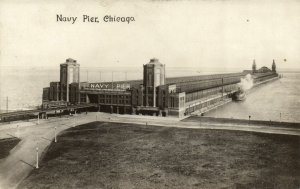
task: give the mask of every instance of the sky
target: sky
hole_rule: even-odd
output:
[[[69,0],[61,1],[34,1],[0,0],[0,67],[57,67],[69,57],[75,59],[84,67],[139,67],[155,57],[168,67],[196,67],[237,68],[250,69],[254,58],[258,67],[265,66],[270,67],[274,58],[279,69],[300,69],[300,1],[287,0],[283,1],[276,0],[268,1],[245,0],[241,1],[233,0],[195,1],[191,0],[173,1],[128,1],[90,0],[82,2]],[[105,15],[134,17],[135,21],[130,23],[106,23],[102,21]],[[98,16],[100,23],[82,23],[82,15]],[[78,17],[76,23],[66,22],[57,22],[57,17],[61,14],[67,17]]]

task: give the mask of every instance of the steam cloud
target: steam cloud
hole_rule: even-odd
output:
[[[238,85],[241,90],[246,91],[252,88],[253,86],[254,85],[252,76],[249,74],[248,74],[244,77],[246,78],[241,78],[241,81]]]

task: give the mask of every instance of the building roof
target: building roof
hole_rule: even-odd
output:
[[[259,72],[271,72],[271,71],[268,67],[264,66],[262,67],[258,70],[256,71]]]
[[[71,58],[66,59],[66,62],[59,65],[74,65],[78,66],[80,65],[76,62],[78,61]]]

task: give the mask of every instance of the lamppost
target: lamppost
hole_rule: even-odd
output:
[[[40,168],[39,167],[39,161],[38,150],[39,150],[37,146],[36,148],[36,169]]]
[[[6,113],[8,113],[8,95],[6,98]]]
[[[20,138],[19,129],[19,125],[17,125],[17,133],[16,134],[17,138]]]
[[[57,128],[55,126],[54,130],[55,128],[55,139],[54,141],[56,144],[57,140],[57,135],[56,130]]]

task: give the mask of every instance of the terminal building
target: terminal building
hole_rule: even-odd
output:
[[[57,106],[81,104],[93,104],[97,106],[97,111],[121,114],[132,114],[143,115],[183,117],[196,113],[203,113],[230,100],[238,92],[240,80],[250,73],[255,83],[267,81],[278,77],[274,60],[273,59],[272,70],[266,67],[256,70],[256,65],[254,60],[251,70],[245,70],[239,73],[234,73],[180,77],[166,78],[166,72],[165,65],[161,63],[156,58],[150,59],[149,63],[143,65],[143,80],[137,80],[110,82],[100,82],[94,83],[80,82],[80,66],[77,61],[70,58],[60,65],[60,82],[51,82],[49,87],[43,88],[43,108],[45,109]]]

